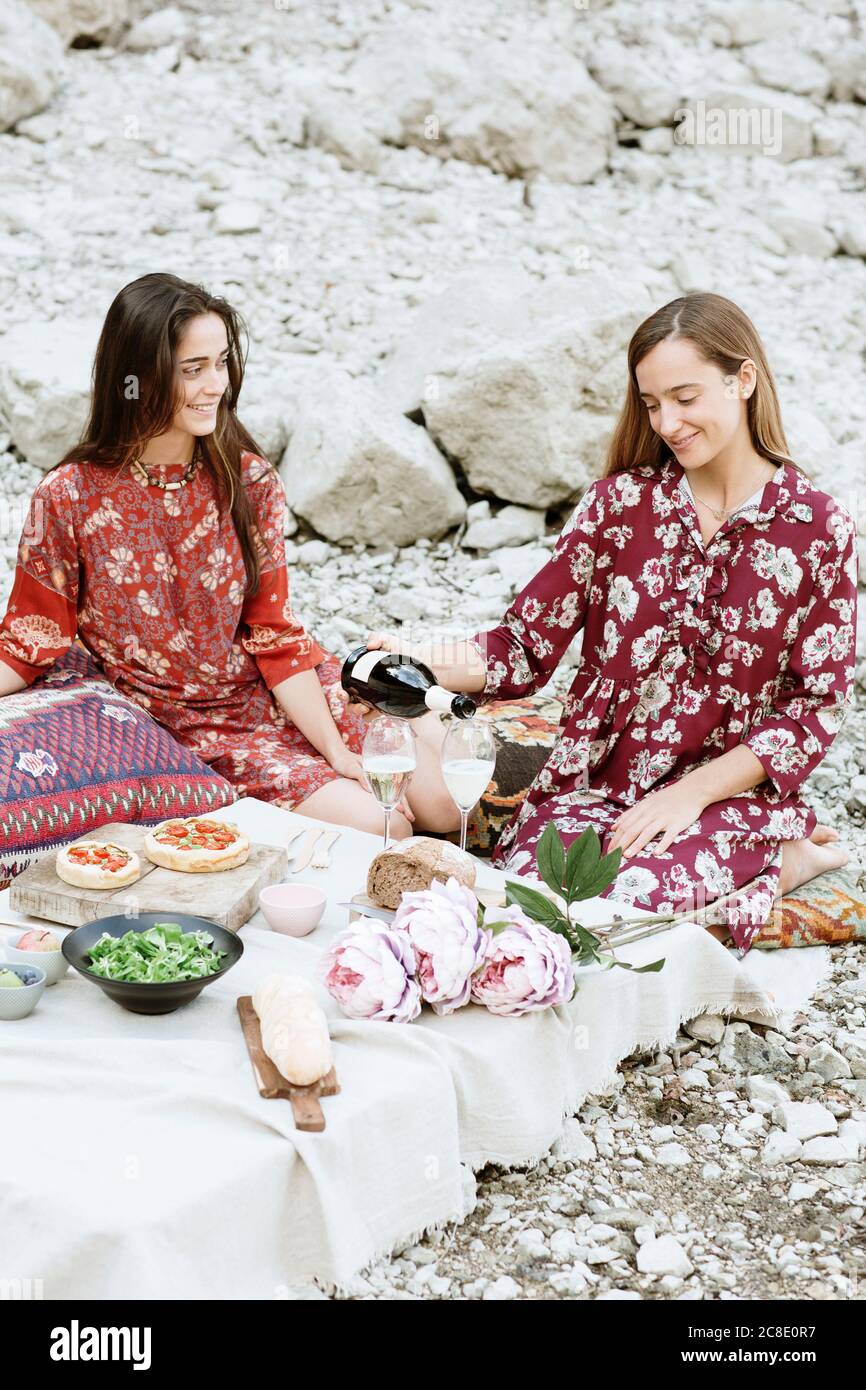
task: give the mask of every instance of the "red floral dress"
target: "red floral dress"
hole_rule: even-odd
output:
[[[248,452],[242,456],[242,478],[256,513],[262,572],[258,593],[245,599],[245,572],[240,545],[229,513],[219,517],[215,480],[203,464],[184,488],[167,491],[143,481],[134,470],[68,463],[49,472],[34,491],[28,523],[20,540],[14,584],[0,630],[0,657],[31,685],[79,635],[112,683],[233,784],[239,792],[293,808],[338,775],[283,712],[270,691],[284,679],[315,666],[341,733],[351,749],[360,750],[364,724],[335,698],[340,664],[308,635],[292,613],[283,539],[285,497],[281,479],[270,463]],[[182,476],[184,467],[171,465],[156,471],[166,482]]]
[[[583,627],[581,656],[552,753],[500,840],[493,862],[516,873],[535,869],[535,847],[547,822],[554,820],[567,844],[592,825],[606,846],[622,810],[744,742],[759,757],[768,777],[752,790],[711,803],[658,857],[651,844],[625,860],[603,897],[654,912],[694,910],[732,892],[735,896],[712,916],[726,925],[743,953],[777,897],[782,842],[811,836],[817,815],[798,794],[799,786],[827,754],[853,701],[858,561],[856,531],[850,512],[788,465],[781,465],[756,502],[729,518],[705,548],[694,506],[680,483],[685,470],[672,458],[655,471],[649,465],[622,471],[592,483],[565,527],[549,562],[518,595],[498,628],[474,637],[487,661],[487,697],[518,698],[546,684],[576,633]]]

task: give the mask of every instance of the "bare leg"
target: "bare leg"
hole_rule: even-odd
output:
[[[436,712],[431,711],[411,722],[416,738],[416,767],[405,795],[415,818],[413,833],[433,832],[448,833],[460,829],[460,814],[445,786],[441,772],[440,753],[447,729]],[[364,718],[369,722],[377,717],[377,710],[366,708]]]
[[[326,784],[293,809],[298,814],[376,834],[384,834],[384,812],[372,795],[357,782],[347,778],[338,778]],[[412,825],[401,812],[394,810],[391,816],[391,838],[404,839],[412,835]]]

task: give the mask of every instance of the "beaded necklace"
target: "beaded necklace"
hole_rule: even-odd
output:
[[[196,440],[192,457],[182,477],[179,481],[166,482],[151,476],[141,459],[137,458],[132,460],[133,467],[137,469],[146,482],[166,490],[176,490],[182,488],[192,479],[201,456],[200,443]]]

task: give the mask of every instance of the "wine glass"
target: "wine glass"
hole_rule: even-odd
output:
[[[441,748],[441,761],[443,780],[461,815],[460,848],[466,849],[468,813],[480,799],[489,784],[495,768],[497,745],[488,723],[474,719],[464,720],[452,719]]]
[[[384,849],[390,846],[390,820],[392,812],[409,782],[416,767],[415,735],[407,721],[387,716],[380,716],[370,721],[362,747],[362,767],[367,784],[374,797],[385,811]]]

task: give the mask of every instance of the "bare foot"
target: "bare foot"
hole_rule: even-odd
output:
[[[779,880],[778,896],[783,896],[824,872],[845,866],[849,860],[849,854],[838,842],[838,831],[823,825],[817,825],[809,840],[788,841],[783,843],[782,867]]]
[[[783,843],[783,860],[777,896],[781,897],[824,872],[847,864],[849,857],[848,852],[837,843],[839,839],[838,831],[831,827],[818,824],[809,839]],[[727,926],[718,925],[705,927],[717,940],[726,941],[731,937]]]
[[[838,840],[839,836],[838,831],[834,828],[818,824],[815,828],[810,838],[815,844],[822,844],[832,840]]]

